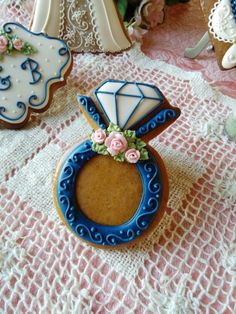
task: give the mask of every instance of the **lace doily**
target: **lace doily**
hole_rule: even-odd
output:
[[[0,130],[0,277],[0,312],[7,313],[146,313],[217,313],[234,313],[236,301],[236,216],[235,212],[236,198],[236,146],[224,134],[224,121],[235,105],[235,100],[224,96],[207,84],[198,72],[187,72],[163,62],[150,60],[141,53],[138,46],[127,52],[114,56],[85,54],[75,56],[74,68],[68,79],[68,84],[56,92],[50,109],[42,115],[33,115],[27,127],[21,131]],[[158,86],[173,105],[181,108],[182,114],[178,121],[150,143],[161,155],[166,165],[170,183],[170,196],[167,211],[156,231],[148,238],[129,249],[106,251],[93,248],[81,242],[70,233],[60,221],[55,211],[52,196],[52,179],[57,163],[68,147],[92,132],[91,128],[79,110],[76,99],[76,94],[90,94],[97,85],[108,77],[133,81],[145,81]],[[5,15],[1,11],[0,20],[7,16],[27,24],[31,12],[30,1],[23,1],[19,8],[12,1]]]

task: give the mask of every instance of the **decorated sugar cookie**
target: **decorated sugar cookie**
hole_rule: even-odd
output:
[[[236,2],[233,0],[209,0],[207,1],[201,1],[202,6],[204,14],[208,23],[209,30],[211,39],[213,44],[216,56],[219,66],[223,69],[230,69],[236,66]]]
[[[3,124],[7,127],[16,128],[23,127],[29,118],[31,111],[38,112],[42,112],[47,109],[51,100],[53,89],[65,84],[65,79],[71,68],[72,64],[71,55],[65,42],[54,38],[51,38],[41,33],[36,34],[29,31],[19,24],[11,23],[6,23],[0,30],[0,124]]]
[[[54,199],[59,215],[70,230],[81,239],[95,246],[110,247],[125,245],[138,241],[152,231],[157,225],[165,210],[168,197],[168,179],[164,164],[158,153],[147,144],[147,140],[155,136],[176,120],[180,113],[180,109],[170,106],[163,95],[155,86],[147,84],[112,80],[108,80],[101,84],[94,92],[94,99],[86,96],[78,96],[80,108],[95,129],[86,140],[76,144],[64,155],[57,168],[54,178]]]
[[[35,4],[33,17],[31,23],[31,30],[35,32],[45,31],[48,35],[58,37],[66,41],[71,51],[76,52],[108,52],[113,53],[122,51],[130,48],[131,43],[128,36],[113,0],[36,0]]]

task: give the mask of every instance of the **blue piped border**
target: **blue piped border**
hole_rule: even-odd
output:
[[[148,99],[152,99],[160,102],[150,111],[144,116],[128,128],[130,129],[135,128],[135,126],[141,122],[144,118],[153,112],[160,106],[162,105],[164,101],[163,97],[156,86],[149,84],[144,83],[134,82],[125,81],[108,79],[109,80],[104,81],[100,86],[95,89],[94,94],[101,108],[105,115],[109,123],[111,121],[110,120],[104,108],[97,95],[97,94],[101,93],[102,94],[107,94],[114,95],[115,99],[115,103],[116,109],[115,107],[116,115],[116,124],[120,126],[123,130],[127,124],[129,120],[144,98]],[[116,96],[119,95],[130,97],[140,98],[140,99],[135,107],[130,114],[125,123],[122,127],[119,123],[118,115],[117,102]],[[140,93],[140,96],[137,96],[129,94],[120,94],[120,91],[128,84],[136,85]],[[124,84],[115,92],[112,92],[100,91],[101,87],[107,83],[110,83],[108,82],[115,83],[120,83]],[[157,97],[157,98],[150,97],[144,96],[139,86],[147,86],[151,88],[156,91]]]
[[[17,108],[21,109],[22,112],[19,114],[17,118],[11,118],[7,117],[4,113],[6,110],[6,108],[2,106],[0,108],[0,117],[2,116],[4,118],[10,120],[8,121],[13,121],[20,120],[24,116],[27,111],[27,109],[25,103],[21,102],[17,102],[16,107],[17,105]]]
[[[83,107],[87,113],[92,119],[100,128],[105,129],[107,128],[105,123],[103,119],[97,109],[91,98],[90,98],[86,96],[77,96],[77,99]]]
[[[29,107],[30,107],[36,110],[36,108],[42,105],[45,101],[47,97],[47,88],[49,83],[53,80],[58,80],[58,78],[60,82],[61,75],[64,68],[68,63],[71,57],[71,55],[66,43],[62,40],[55,37],[47,36],[46,34],[42,33],[36,33],[32,32],[20,24],[18,23],[7,23],[3,25],[3,27],[4,31],[9,34],[15,31],[11,28],[15,26],[16,26],[22,29],[30,34],[37,36],[43,36],[49,39],[56,40],[60,42],[61,42],[63,47],[60,48],[58,52],[61,56],[67,55],[67,59],[66,60],[60,68],[59,68],[57,76],[55,76],[49,79],[45,82],[44,89],[44,93],[43,100],[39,103],[33,103],[32,100],[34,100],[34,101],[38,99],[38,95],[32,95],[28,98]],[[22,119],[23,117],[27,112],[27,108],[28,104],[27,104],[20,102],[21,106],[22,106],[23,103],[25,105],[23,106],[25,109],[22,115],[21,113],[17,118],[10,118],[3,114],[7,109],[1,105],[0,110],[0,118],[3,117],[3,118],[8,120],[11,122],[15,122],[18,120]],[[17,102],[17,106],[19,107]],[[1,65],[0,68],[2,68]]]
[[[0,91],[4,91],[9,89],[11,86],[10,76],[8,75],[9,76],[2,78],[1,76],[0,79]],[[1,72],[1,68],[0,70]]]
[[[60,211],[71,230],[79,237],[88,242],[106,246],[112,246],[124,244],[133,240],[142,234],[151,224],[160,207],[160,203],[162,195],[163,185],[161,180],[161,176],[159,168],[155,158],[149,150],[150,159],[146,161],[139,161],[136,166],[142,180],[143,192],[140,204],[134,216],[127,222],[121,225],[115,226],[110,226],[98,224],[87,218],[80,209],[76,200],[76,180],[79,173],[84,164],[97,154],[92,151],[92,142],[87,140],[79,145],[69,154],[60,171],[56,187],[57,199]]]
[[[169,121],[177,117],[177,111],[174,109],[162,109],[162,110],[149,120],[141,125],[136,131],[136,135],[137,137],[141,137],[145,135],[155,129]]]

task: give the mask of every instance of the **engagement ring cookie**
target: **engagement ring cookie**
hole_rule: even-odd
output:
[[[168,179],[164,164],[158,153],[145,142],[159,133],[176,120],[180,114],[180,110],[170,105],[163,95],[155,86],[147,84],[112,80],[108,80],[101,84],[94,92],[95,100],[86,96],[78,96],[79,106],[95,129],[88,139],[75,145],[67,152],[58,165],[54,179],[54,198],[57,210],[63,221],[74,234],[83,240],[95,246],[109,247],[127,245],[139,240],[151,232],[157,225],[165,210],[168,197]]]
[[[66,43],[58,39],[49,37],[41,33],[33,33],[28,30],[19,24],[13,23],[6,23],[0,30],[0,124],[10,128],[19,128],[25,125],[30,115],[31,111],[38,112],[44,112],[48,107],[52,98],[52,94],[55,89],[65,84],[66,78],[72,67],[72,59]]]

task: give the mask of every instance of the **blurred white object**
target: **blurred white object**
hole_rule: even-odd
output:
[[[210,41],[208,32],[206,32],[203,36],[195,46],[196,47],[190,48],[186,48],[184,54],[185,57],[188,58],[194,59],[195,58],[208,46]]]

